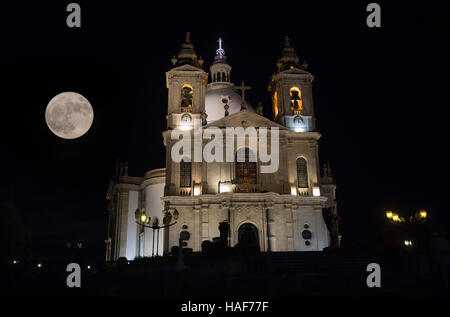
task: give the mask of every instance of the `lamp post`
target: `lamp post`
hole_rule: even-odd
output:
[[[152,256],[156,255],[155,254],[155,230],[157,234],[157,247],[156,256],[158,256],[159,244],[159,229],[163,228],[167,228],[176,224],[178,219],[179,213],[176,208],[173,210],[173,214],[168,210],[167,210],[163,219],[163,225],[159,226],[159,219],[155,216],[152,222],[151,217],[146,216],[145,209],[139,210],[138,208],[135,212],[136,223],[144,227],[152,229],[153,238],[152,241]],[[174,221],[175,220],[172,224],[171,222],[173,217]]]

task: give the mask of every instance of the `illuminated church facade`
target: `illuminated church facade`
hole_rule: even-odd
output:
[[[339,243],[337,220],[336,185],[331,175],[329,165],[325,165],[321,174],[318,143],[321,136],[316,130],[312,91],[313,75],[307,71],[306,61],[301,66],[297,56],[287,37],[275,73],[270,80],[268,88],[272,96],[273,120],[263,117],[261,104],[255,109],[245,99],[245,93],[250,87],[234,85],[231,80],[231,67],[228,63],[221,41],[209,73],[203,69],[203,60],[196,55],[188,32],[178,56],[172,58],[173,66],[166,74],[168,93],[167,118],[167,130],[162,132],[166,155],[166,167],[149,171],[142,177],[128,176],[128,164],[122,164],[110,184],[107,195],[109,219],[106,258],[113,261],[123,256],[130,260],[139,257],[168,254],[173,246],[178,246],[180,231],[189,231],[190,237],[183,246],[197,252],[202,251],[202,243],[206,240],[214,241],[220,235],[219,224],[226,223],[228,227],[227,244],[231,247],[245,243],[258,247],[262,252],[321,251],[328,246],[337,247]],[[194,142],[194,122],[201,122],[201,130],[214,127],[225,132],[226,128],[254,127],[258,133],[252,137],[260,138],[261,128],[276,128],[279,132],[279,164],[275,173],[261,173],[262,162],[254,158],[257,154],[249,147],[250,135],[241,147],[235,146],[234,161],[212,162],[192,160],[196,147],[204,148],[209,140],[203,138],[200,142]],[[178,162],[172,159],[172,150],[178,140],[172,140],[171,133],[178,130],[184,131],[192,140],[191,155]],[[171,217],[170,226],[158,230],[140,225],[137,219],[144,211],[148,224],[163,226],[164,221]],[[332,220],[327,227],[324,217],[325,210]],[[238,144],[237,135],[232,143]]]

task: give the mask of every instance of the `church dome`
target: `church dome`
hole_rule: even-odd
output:
[[[206,93],[205,100],[205,110],[207,115],[208,115],[207,119],[208,123],[218,120],[224,117],[225,113],[224,105],[227,101],[229,106],[228,111],[230,115],[240,111],[241,109],[241,104],[242,100],[240,94],[230,85],[224,86],[220,88],[219,87],[209,88]],[[247,109],[252,112],[255,112],[253,108],[247,103]]]

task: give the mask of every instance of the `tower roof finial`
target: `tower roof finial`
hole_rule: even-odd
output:
[[[290,48],[291,47],[290,42],[290,40],[288,36],[285,36],[285,47]]]
[[[186,32],[185,42],[181,45],[181,49],[177,57],[172,58],[172,63],[177,67],[181,65],[188,64],[201,68],[203,63],[203,59],[197,57],[196,53],[195,53],[193,44],[191,43],[190,32]]]
[[[216,51],[216,56],[217,56],[221,59],[225,56],[225,52],[223,48],[222,47],[222,39],[220,36],[218,40],[219,45],[218,49]]]
[[[290,40],[288,36],[285,36],[285,45],[283,49],[282,50],[282,55],[277,64],[278,66],[278,71],[283,71],[290,68],[300,68],[298,55],[297,56],[293,47],[291,47]]]

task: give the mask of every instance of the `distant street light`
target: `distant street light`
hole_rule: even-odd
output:
[[[391,230],[395,227],[397,228],[395,231],[398,235],[409,238],[414,238],[415,244],[415,249],[420,249],[426,247],[427,233],[427,228],[429,227],[424,224],[429,218],[429,213],[425,210],[420,210],[416,212],[411,217],[405,219],[396,213],[388,209],[385,214],[387,221],[392,224]],[[403,241],[404,246],[409,249],[413,247],[413,241],[408,239]]]
[[[427,211],[423,210],[420,210],[416,216],[418,218],[423,219],[423,220],[427,218]]]
[[[426,210],[421,210],[416,212],[414,216],[410,217],[407,223],[422,223],[426,221],[428,217],[428,214]],[[396,213],[393,212],[389,210],[387,211],[386,212],[386,218],[389,222],[394,223],[401,223],[406,222],[405,219]]]
[[[412,241],[410,240],[405,240],[404,242],[405,246],[412,246]]]

